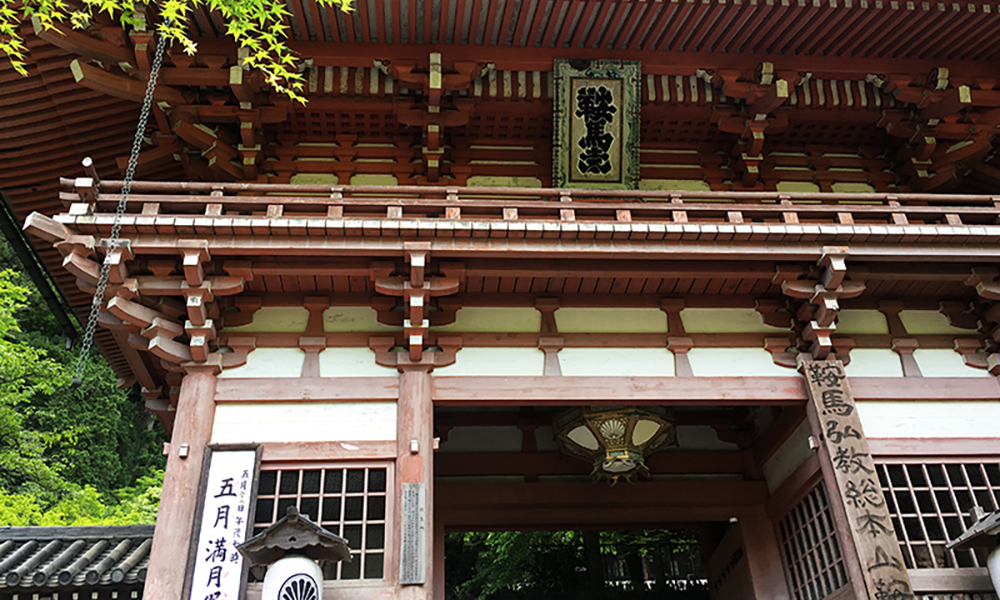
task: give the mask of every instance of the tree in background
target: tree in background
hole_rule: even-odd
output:
[[[290,14],[284,0],[153,0],[147,3],[134,0],[87,0],[73,5],[63,0],[0,0],[0,56],[6,56],[15,70],[26,76],[27,49],[20,33],[21,25],[33,22],[45,29],[51,29],[64,22],[76,29],[84,29],[102,17],[119,21],[126,31],[145,27],[146,23],[135,11],[147,9],[157,12],[162,20],[158,27],[160,34],[179,43],[187,54],[196,53],[196,44],[189,35],[188,25],[194,5],[204,4],[209,12],[217,11],[223,20],[227,36],[233,39],[243,51],[242,65],[258,69],[264,74],[265,82],[276,91],[304,103],[305,99],[300,95],[304,80],[297,67],[299,58],[286,44],[290,28],[286,20]],[[336,7],[346,12],[351,12],[352,0],[312,0],[328,7]]]
[[[55,319],[46,308],[33,284],[20,271],[20,265],[8,253],[0,253],[0,460],[0,525],[71,525],[152,522],[155,518],[164,460],[158,451],[165,437],[158,423],[146,412],[138,394],[117,389],[115,375],[101,356],[93,354],[86,366],[81,387],[69,387],[69,372],[75,360],[75,349],[68,350]]]
[[[448,534],[445,547],[446,596],[450,600],[518,600],[566,598],[602,600],[651,597],[701,599],[710,597],[703,583],[689,579],[700,562],[700,547],[696,531],[638,530],[636,531],[480,532]],[[624,562],[625,570],[616,568]]]

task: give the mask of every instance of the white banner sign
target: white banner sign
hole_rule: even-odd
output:
[[[250,523],[251,501],[257,454],[254,450],[221,451],[212,451],[206,480],[200,526],[193,561],[190,600],[237,600],[240,596],[244,559],[234,548],[245,541]]]

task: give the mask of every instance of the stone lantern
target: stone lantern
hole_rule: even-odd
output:
[[[973,515],[977,518],[976,522],[957,538],[946,545],[947,549],[960,550],[969,550],[975,548],[983,548],[989,550],[987,562],[988,571],[995,591],[1000,592],[1000,511],[996,511],[986,515],[980,506],[973,506]]]
[[[299,513],[297,508],[293,506],[288,508],[287,514],[259,534],[251,538],[236,548],[252,566],[268,566],[262,589],[262,600],[322,600],[322,588],[323,578],[321,562],[351,560],[350,551],[347,540],[330,532]]]

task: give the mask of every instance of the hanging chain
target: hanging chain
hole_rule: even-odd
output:
[[[167,38],[161,32],[158,42],[148,81],[130,156],[122,187],[121,194],[102,266],[100,271],[96,290],[92,300],[88,321],[83,336],[75,367],[72,385],[76,387],[82,384],[83,371],[92,345],[104,296],[109,280],[112,252],[117,246],[121,228],[121,221],[125,212],[136,168],[145,131],[152,105],[153,95],[161,66]]]

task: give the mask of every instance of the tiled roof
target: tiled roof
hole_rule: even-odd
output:
[[[0,527],[0,593],[40,588],[87,588],[136,585],[144,582],[154,528],[150,525],[127,526],[55,527]]]

